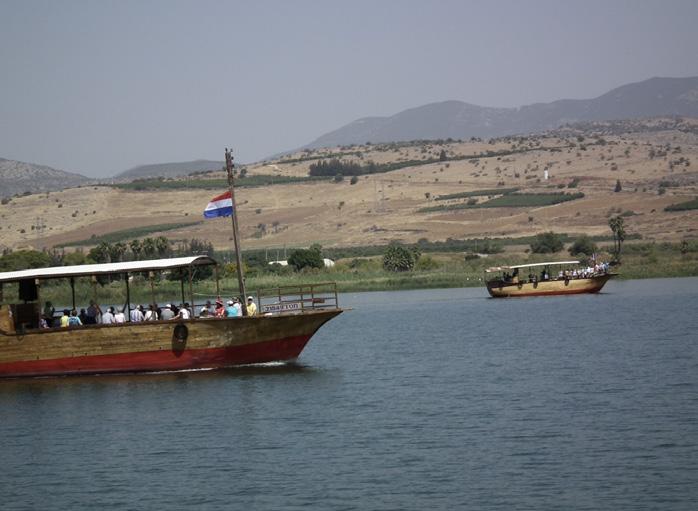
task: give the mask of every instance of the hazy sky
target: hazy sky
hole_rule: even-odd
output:
[[[224,146],[234,147],[237,161],[248,162],[300,146],[359,117],[392,115],[404,109],[451,98],[485,106],[516,106],[565,98],[593,98],[621,85],[655,76],[698,76],[698,1],[436,1],[147,1],[0,0],[0,157],[38,163],[91,176],[107,176],[140,164],[199,159],[223,159]]]

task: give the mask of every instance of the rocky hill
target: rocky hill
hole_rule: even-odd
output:
[[[115,176],[116,179],[136,179],[148,177],[174,177],[187,175],[196,172],[202,172],[220,170],[225,163],[221,161],[199,160],[184,162],[176,162],[157,164],[153,164],[138,166],[120,173]]]
[[[549,103],[540,103],[514,108],[502,108],[484,107],[457,101],[434,103],[406,110],[389,117],[369,117],[360,119],[318,138],[305,147],[316,148],[371,143],[417,140],[485,138],[534,133],[554,129],[565,124],[581,122],[644,118],[660,116],[675,116],[698,117],[698,77],[682,78],[652,78],[645,81],[622,86],[594,99],[582,100],[565,99]]]
[[[79,174],[71,173],[45,166],[0,158],[0,197],[5,198],[19,194],[59,190],[93,182],[94,180]]]

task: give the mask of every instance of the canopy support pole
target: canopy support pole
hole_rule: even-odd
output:
[[[148,273],[151,291],[151,304],[155,306],[156,305],[154,287],[154,272],[151,271]]]
[[[70,277],[71,294],[72,300],[72,309],[70,310],[74,310],[76,309],[75,290],[75,281],[74,277]]]
[[[126,288],[126,300],[127,312],[126,316],[127,316],[126,320],[130,322],[131,321],[130,310],[131,312],[130,303],[130,293],[129,278],[129,274],[127,273],[125,274]]]
[[[194,319],[195,315],[194,310],[195,312],[194,296],[193,292],[192,275],[192,267],[190,264],[188,268],[189,294],[191,299],[191,306],[190,315],[191,319]]]

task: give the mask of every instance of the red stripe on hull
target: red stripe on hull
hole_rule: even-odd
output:
[[[39,376],[104,373],[161,371],[195,369],[219,368],[247,364],[290,360],[299,356],[311,336],[307,335],[286,338],[277,340],[224,348],[190,349],[177,353],[170,350],[63,358],[59,359],[13,362],[0,365],[0,377]]]

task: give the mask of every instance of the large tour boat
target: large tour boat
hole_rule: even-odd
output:
[[[488,292],[493,297],[514,297],[596,293],[600,291],[609,279],[616,275],[608,270],[608,266],[604,264],[597,264],[590,266],[580,266],[580,261],[558,261],[494,267],[485,270],[485,280]]]
[[[312,336],[322,325],[342,312],[338,305],[336,285],[331,283],[283,287],[256,291],[257,314],[251,314],[243,304],[240,308],[241,317],[196,316],[202,302],[194,292],[195,273],[208,265],[217,268],[217,262],[210,257],[201,255],[166,259],[32,269],[0,273],[0,377],[39,376],[76,374],[210,369],[249,364],[292,360],[298,357]],[[70,285],[73,310],[90,299],[96,301],[98,280],[113,279],[123,281],[125,294],[125,321],[121,323],[62,326],[47,325],[45,311],[41,308],[43,284],[59,278]],[[133,321],[129,312],[135,308],[131,301],[130,282],[136,275],[141,280],[149,279],[153,305],[155,301],[156,276],[159,272],[180,276],[182,304],[190,303],[190,312],[168,320]],[[230,191],[212,200],[206,208],[205,217],[230,216],[235,209],[232,155],[226,148],[226,166]],[[238,286],[237,293],[244,303],[247,296],[240,255],[236,214],[231,215],[237,265]],[[92,297],[76,296],[76,281],[80,279],[89,279],[93,286]],[[215,271],[216,291],[220,297],[219,272]]]
[[[102,276],[121,276],[126,286],[133,275],[148,274],[152,277],[155,272],[182,270],[190,276],[202,265],[215,265],[216,261],[206,255],[170,259],[47,268],[0,273],[0,289],[17,292],[16,297],[0,296],[0,320],[0,377],[56,375],[87,373],[132,372],[216,368],[255,363],[291,360],[297,358],[313,334],[326,322],[341,313],[334,283],[259,290],[255,293],[260,312],[254,316],[232,317],[197,317],[195,313],[188,319],[130,322],[128,312],[126,323],[41,328],[41,284],[49,280],[64,279],[69,281],[73,290],[73,309],[75,309],[75,279],[87,278],[93,281]],[[192,311],[197,311],[203,302],[195,303],[195,293],[183,293],[182,302],[190,302]],[[126,303],[125,312],[135,308],[134,304]]]

